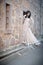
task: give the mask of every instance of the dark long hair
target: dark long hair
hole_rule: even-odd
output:
[[[23,16],[26,15],[25,18],[30,18],[31,17],[31,13],[28,9],[28,11],[24,12],[26,11],[23,11]],[[29,15],[26,14],[30,13],[29,14]]]

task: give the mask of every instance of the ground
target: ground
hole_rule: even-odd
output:
[[[40,46],[34,46],[34,44],[31,48],[31,46],[27,47],[26,48],[22,50],[12,54],[9,56],[5,58],[0,61],[0,65],[42,65],[42,60],[43,62],[42,58],[43,59],[42,53],[43,53],[42,51],[43,47],[42,43]]]

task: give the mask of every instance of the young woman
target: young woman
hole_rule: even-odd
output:
[[[30,22],[31,16],[31,12],[29,11],[25,12],[23,14],[24,19],[23,17],[23,42],[29,45],[30,44],[35,44],[33,43],[38,44],[39,43],[40,44],[38,40],[36,38],[32,32],[30,28],[30,24],[31,20]]]

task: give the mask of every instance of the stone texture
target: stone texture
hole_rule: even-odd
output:
[[[13,45],[14,47],[15,44],[22,43],[22,39],[23,39],[22,35],[23,29],[23,11],[25,11],[30,10],[32,15],[32,17],[31,15],[32,21],[30,21],[35,23],[32,23],[30,27],[33,33],[33,35],[34,33],[36,37],[39,37],[41,33],[41,30],[43,34],[42,28],[43,30],[43,26],[42,22],[40,26],[40,23],[42,21],[43,21],[43,17],[42,13],[41,14],[42,18],[42,20],[40,21],[40,0],[3,0],[1,1],[0,2],[0,35],[4,41],[5,46],[8,47],[11,45]],[[6,3],[10,4],[10,17],[9,15],[10,19],[10,23],[9,21],[10,25],[9,27],[7,31],[6,28],[6,6],[5,8]],[[43,6],[43,4],[41,5],[42,7],[41,8],[41,12],[42,12]],[[41,25],[42,25],[42,26],[41,27]],[[12,37],[13,37],[13,38],[12,39]],[[14,41],[14,42],[13,43],[13,41]]]
[[[41,0],[41,35],[43,35],[43,0]]]

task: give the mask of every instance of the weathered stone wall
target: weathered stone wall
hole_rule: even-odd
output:
[[[33,30],[32,28],[33,32],[36,36],[37,38],[40,34],[40,0],[30,0],[31,5],[30,3],[30,9],[32,13],[32,17],[34,21],[33,28]]]
[[[5,6],[4,1],[2,1],[0,0],[0,29],[1,31],[0,32],[5,30]]]
[[[43,35],[43,0],[41,0],[41,35]]]
[[[40,34],[40,0],[0,0],[0,36],[2,39],[5,47],[3,48],[9,48],[7,47],[12,46],[19,43],[22,43],[22,38],[23,40],[22,35],[23,29],[22,31],[23,27],[23,22],[22,24],[23,20],[23,11],[25,11],[30,10],[32,15],[31,17],[32,19],[32,23],[30,27],[33,33],[33,35],[34,33],[37,38]],[[10,25],[8,30],[6,30],[6,3],[10,4],[10,17],[9,15],[10,19],[10,23],[9,21]],[[3,47],[3,44],[2,45]],[[1,46],[1,45],[0,44],[0,46]]]

